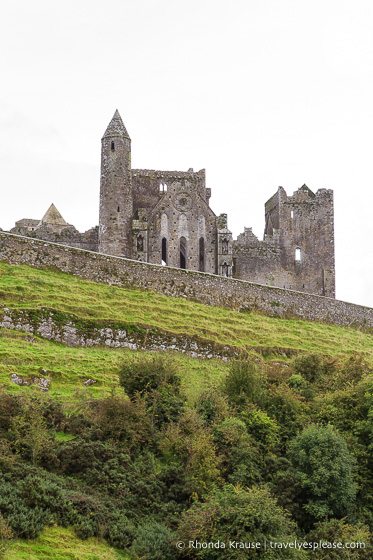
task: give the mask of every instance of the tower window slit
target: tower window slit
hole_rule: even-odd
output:
[[[111,151],[115,151],[115,145],[113,140],[111,143]]]

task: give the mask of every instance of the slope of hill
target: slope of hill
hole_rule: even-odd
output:
[[[109,326],[129,326],[144,327],[176,335],[183,335],[239,349],[254,349],[258,350],[275,349],[291,349],[296,351],[323,352],[333,356],[343,353],[364,352],[373,361],[372,335],[353,328],[336,326],[291,319],[270,318],[257,313],[239,313],[223,308],[211,307],[181,298],[172,298],[151,292],[112,286],[90,282],[62,273],[35,269],[25,266],[13,266],[0,262],[0,302],[9,308],[35,311],[35,320],[41,308],[56,310],[59,314],[59,320],[63,320],[63,313],[74,315],[81,323],[83,329],[86,325]]]
[[[5,558],[128,558],[186,558],[218,559],[214,550],[175,550],[176,540],[229,541],[276,540],[288,543],[295,539],[369,541],[373,523],[373,463],[370,455],[373,438],[373,334],[350,328],[290,319],[271,318],[255,313],[241,313],[138,290],[93,283],[58,272],[0,263],[0,323],[5,315],[25,314],[32,323],[27,333],[22,332],[23,323],[14,320],[14,329],[0,328],[0,544],[12,530],[16,538]],[[122,329],[141,334],[143,350],[102,345],[75,347],[41,337],[36,327],[44,317],[53,318],[52,330],[71,323],[84,335],[95,329]],[[165,352],[161,336],[193,341],[195,345],[229,349],[222,358],[199,359],[183,351]],[[327,558],[316,551],[258,552],[257,558]],[[313,461],[311,469],[297,461],[304,448]],[[370,550],[357,550],[355,556],[339,554],[339,558],[370,558]],[[51,380],[47,393],[38,387],[40,379]],[[232,550],[230,558],[241,558],[239,550]]]

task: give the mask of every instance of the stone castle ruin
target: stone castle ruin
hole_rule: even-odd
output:
[[[264,240],[259,240],[248,227],[233,241],[226,214],[216,216],[209,204],[211,189],[206,187],[205,170],[169,171],[131,169],[131,139],[117,110],[102,137],[99,226],[82,233],[66,222],[53,204],[41,220],[21,219],[10,232],[101,253],[156,264],[203,272],[245,280],[255,283],[335,298],[334,230],[333,190],[320,189],[314,194],[305,184],[290,197],[281,186],[265,205],[265,225]]]

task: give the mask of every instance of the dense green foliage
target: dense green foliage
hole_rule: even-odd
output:
[[[373,522],[372,462],[373,428],[373,382],[370,369],[360,355],[340,361],[317,355],[299,355],[288,365],[277,362],[266,363],[257,358],[230,363],[226,377],[218,385],[207,387],[191,402],[183,389],[178,360],[168,355],[126,354],[119,372],[121,388],[103,398],[90,399],[88,394],[79,398],[79,407],[72,408],[65,402],[27,388],[14,395],[2,387],[0,394],[0,539],[5,550],[11,537],[34,539],[50,526],[72,528],[79,539],[103,538],[112,546],[125,551],[133,559],[202,558],[246,558],[249,552],[253,558],[335,558],[318,551],[288,548],[295,541],[365,542],[368,548]],[[223,552],[217,547],[198,548],[198,542],[225,543],[260,543],[249,551],[237,546]],[[337,558],[368,558],[366,550],[345,550]],[[282,542],[282,548],[263,550],[263,542]],[[176,541],[187,543],[184,549],[176,549]],[[294,378],[305,380],[306,384],[294,382]]]

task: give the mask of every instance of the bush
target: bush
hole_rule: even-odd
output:
[[[266,412],[254,406],[250,406],[240,413],[240,419],[242,419],[246,426],[248,432],[254,439],[262,444],[266,450],[272,450],[279,444],[279,428],[275,420],[269,416]]]
[[[123,364],[119,374],[120,384],[131,399],[138,393],[142,394],[151,392],[156,389],[171,385],[176,393],[180,386],[180,380],[177,374],[176,365],[169,356],[151,356],[140,359],[131,358],[125,361]]]
[[[310,542],[324,542],[331,543],[335,542],[350,543],[364,543],[366,548],[346,548],[342,549],[320,548],[312,552],[312,557],[316,560],[371,560],[371,549],[370,545],[371,535],[368,527],[361,524],[351,525],[347,524],[345,520],[331,519],[329,521],[317,523],[312,531],[307,537]]]
[[[233,361],[230,366],[229,372],[224,381],[222,389],[224,394],[227,395],[229,402],[238,406],[242,406],[248,401],[255,402],[259,399],[261,391],[261,380],[257,371],[257,366],[253,360],[244,360],[240,361]]]
[[[258,447],[251,437],[247,432],[246,426],[244,422],[237,418],[227,418],[219,425],[214,427],[214,432],[215,440],[218,446],[219,454],[223,458],[222,469],[226,480],[233,484],[240,484],[248,486],[258,482],[261,478],[259,465],[260,461],[260,455],[258,451]]]
[[[11,539],[12,539],[13,535],[13,533],[7,521],[3,517],[0,513],[0,559],[3,558],[9,547]]]
[[[151,522],[139,526],[137,530],[135,539],[130,550],[133,553],[143,560],[175,560],[176,538],[173,532],[163,524],[155,522]]]
[[[45,511],[39,507],[30,509],[21,495],[18,487],[0,478],[0,512],[7,520],[15,535],[22,538],[37,538],[44,526],[48,524],[51,519],[51,512],[48,510]]]
[[[196,408],[199,414],[206,424],[211,425],[218,423],[230,416],[229,407],[226,397],[219,392],[213,389],[209,389],[200,395],[196,404]]]
[[[131,359],[124,363],[120,372],[120,383],[128,395],[132,400],[136,397],[141,397],[145,402],[148,415],[152,425],[160,426],[164,423],[177,420],[183,409],[184,402],[180,395],[180,381],[175,362],[168,356],[151,356],[140,360]]]
[[[150,443],[151,437],[151,425],[146,410],[146,404],[138,399],[133,403],[123,396],[113,395],[107,398],[98,400],[91,406],[90,412],[94,426],[86,434],[86,439],[101,440],[111,440],[112,443],[125,444],[127,449],[135,449]]]
[[[292,367],[295,374],[303,377],[307,381],[311,383],[320,381],[326,376],[330,376],[333,372],[335,368],[334,366],[334,362],[326,357],[319,354],[308,354],[306,355],[300,355],[293,360]]]
[[[129,521],[125,515],[120,515],[115,520],[111,520],[106,532],[105,537],[109,543],[111,545],[117,548],[122,548],[120,549],[128,548],[132,543],[136,533],[135,528]]]
[[[213,542],[220,541],[226,543],[233,541],[250,543],[276,541],[284,542],[293,540],[296,528],[287,512],[282,509],[266,488],[254,487],[249,489],[231,485],[227,485],[221,490],[216,490],[209,495],[204,502],[195,502],[187,512],[182,516],[178,532],[179,539],[186,543],[190,541]],[[227,551],[197,549],[188,553],[195,553],[196,558],[216,559],[224,557],[224,552],[228,553],[228,558],[233,559],[251,558],[280,559],[286,560],[304,557],[296,550],[286,549],[286,550],[268,548],[267,551],[253,549],[249,550],[231,549]]]
[[[345,383],[349,383],[353,385],[357,384],[364,376],[367,377],[372,374],[372,369],[367,363],[364,357],[364,355],[354,354],[344,364],[341,371],[342,377]]]
[[[3,388],[0,388],[0,433],[10,430],[12,418],[18,414],[21,409],[21,405],[20,400],[6,392]]]

